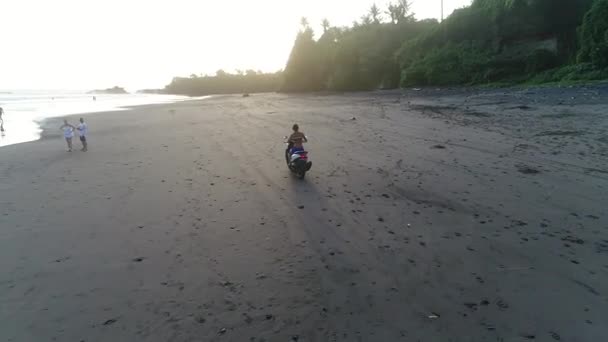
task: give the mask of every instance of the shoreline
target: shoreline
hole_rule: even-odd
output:
[[[15,111],[8,114],[8,121],[5,117],[5,125],[6,131],[2,136],[2,140],[0,140],[0,148],[16,144],[35,141],[42,139],[44,121],[60,118],[89,115],[119,111],[130,111],[141,106],[160,104],[175,103],[183,101],[189,101],[197,98],[173,95],[175,97],[169,101],[167,98],[150,98],[148,94],[143,97],[128,97],[123,99],[119,97],[101,98],[94,105],[104,108],[96,111],[93,107],[85,108],[82,94],[75,94],[62,98],[63,103],[58,104],[51,101],[34,110],[44,111],[45,105],[50,112],[47,117],[38,118],[35,116],[29,117],[30,113],[26,111],[24,113],[22,108],[13,108]],[[134,104],[120,104],[141,101],[146,98],[152,103]],[[63,106],[67,114],[58,113],[58,109],[53,106]],[[4,111],[9,112],[12,104],[8,102]],[[75,105],[80,109],[74,109]],[[48,95],[49,99],[53,94]],[[42,96],[38,94],[35,96]]]
[[[204,96],[202,97],[192,97],[178,101],[165,103],[141,104],[143,105],[125,106],[118,110],[72,114],[68,114],[64,116],[61,116],[45,118],[37,122],[41,130],[40,137],[37,141],[43,140],[56,137],[62,134],[56,129],[56,133],[52,133],[55,127],[59,127],[64,119],[73,120],[68,122],[77,121],[80,117],[84,117],[87,123],[86,116],[97,116],[99,120],[105,115],[120,112],[127,113],[131,111],[138,110],[142,111],[148,109],[156,111],[168,107],[176,107],[177,104],[185,102],[191,102],[206,101],[217,96]]]

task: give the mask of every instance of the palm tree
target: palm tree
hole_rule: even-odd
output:
[[[379,24],[380,22],[380,11],[376,4],[374,3],[370,9],[369,15],[370,15],[372,20],[374,24]]]
[[[407,19],[409,20],[414,15],[410,14],[411,8],[411,2],[408,0],[398,0],[397,4],[389,4],[388,11],[387,13],[390,15],[392,23],[397,23],[405,21]]]
[[[407,17],[411,10],[411,4],[410,0],[399,0],[398,6],[400,6],[403,12],[403,18]]]
[[[325,33],[329,30],[330,26],[330,24],[327,18],[326,18],[322,20],[322,25],[324,33]]]
[[[363,26],[367,25],[371,25],[372,24],[372,20],[369,14],[361,17],[361,25]]]
[[[395,24],[401,21],[404,17],[403,8],[400,4],[391,4],[393,3],[389,4],[387,14],[389,14],[392,23]]]
[[[302,30],[306,30],[309,26],[309,22],[307,18],[306,17],[302,17],[300,23],[301,27],[302,25]]]

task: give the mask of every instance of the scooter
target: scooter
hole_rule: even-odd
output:
[[[294,153],[290,153],[293,146],[293,144],[287,141],[285,143],[287,147],[285,152],[285,156],[286,162],[290,171],[294,173],[299,179],[304,179],[306,173],[311,169],[312,163],[308,158],[308,151],[295,151]],[[287,140],[287,137],[284,138]]]

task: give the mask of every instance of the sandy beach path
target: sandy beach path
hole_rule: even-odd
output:
[[[66,153],[59,132],[48,129],[42,141],[0,148],[0,340],[8,341],[594,341],[608,339],[608,132],[606,88],[596,90],[574,89],[567,93],[518,91],[387,92],[318,96],[254,95],[248,98],[227,96],[85,116],[90,128],[89,152]],[[297,180],[284,167],[282,138],[296,121],[308,135],[313,168],[304,181]]]

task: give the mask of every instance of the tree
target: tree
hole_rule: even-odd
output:
[[[323,83],[321,79],[321,74],[320,57],[317,50],[317,44],[314,39],[314,31],[303,22],[303,29],[298,33],[284,72],[285,78],[282,90],[286,92],[291,92],[314,91],[319,90],[323,88]]]
[[[597,68],[608,68],[608,0],[596,0],[592,8],[586,14],[582,25],[579,30],[579,34],[581,38],[581,48],[578,57],[578,62],[591,62]]]
[[[411,15],[411,2],[408,0],[399,0],[398,2],[398,6],[401,8],[402,12],[402,18],[400,19],[404,19]]]
[[[411,12],[411,2],[408,0],[399,0],[396,4],[390,3],[389,5],[387,13],[391,17],[391,21],[393,24],[400,23],[407,21],[414,21],[414,16]]]
[[[401,11],[401,7],[397,5],[391,3],[390,5],[389,3],[387,14],[389,14],[389,15],[391,19],[391,23],[395,24],[399,22],[399,21],[402,16]]]
[[[370,9],[368,18],[369,17],[371,17],[372,22],[375,24],[379,24],[381,20],[381,16],[380,11],[376,4],[374,3]]]
[[[365,15],[361,17],[361,26],[371,25],[373,21],[372,20],[370,16],[371,15]],[[355,26],[357,26],[356,24]]]
[[[185,77],[177,77],[173,79],[171,83],[162,90],[154,91],[160,93],[199,96],[214,94],[246,93],[263,92],[273,92],[278,91],[282,81],[282,73],[278,73],[247,75],[233,75],[226,73],[220,73],[223,77],[213,76],[203,76],[195,78]]]
[[[361,90],[420,84],[463,84],[502,81],[521,81],[551,68],[561,66],[573,60],[580,42],[579,61],[598,67],[608,64],[608,28],[608,11],[597,11],[580,30],[580,39],[576,30],[592,3],[608,5],[608,0],[473,0],[471,5],[457,10],[440,24],[437,20],[416,20],[412,11],[412,0],[391,0],[390,4],[381,13],[376,3],[357,21],[348,28],[333,28],[325,18],[321,23],[323,34],[316,40],[308,22],[304,17],[285,70],[284,90],[292,91],[339,90]],[[391,20],[383,25],[383,16]]]
[[[326,18],[322,20],[322,25],[324,34],[327,33],[327,32],[329,29],[331,27],[329,22],[327,18]]]

